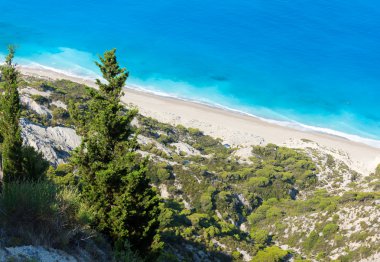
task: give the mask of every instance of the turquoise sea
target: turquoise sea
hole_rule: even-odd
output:
[[[131,76],[129,83],[139,88],[229,108],[302,128],[313,128],[317,130],[346,136],[356,140],[363,138],[380,140],[380,2],[373,0],[270,0],[168,0],[164,1],[142,0],[137,1],[123,0],[84,0],[78,1],[34,0],[0,0],[0,53],[5,53],[7,44],[13,43],[17,46],[18,63],[34,66],[41,65],[85,77],[95,77],[98,73],[92,61],[105,50],[116,46],[120,62],[129,69]],[[371,144],[380,146],[380,141],[367,141]]]

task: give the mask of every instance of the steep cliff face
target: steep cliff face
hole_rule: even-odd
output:
[[[57,108],[61,108],[65,109],[68,107],[62,101],[56,100],[52,97],[53,92],[50,91],[40,90],[28,86],[20,90],[20,99],[27,117],[23,118],[20,122],[24,144],[31,146],[43,154],[50,163],[55,166],[65,161],[69,155],[69,152],[80,144],[80,138],[72,128],[61,126],[52,126],[39,124],[34,121],[29,120],[31,115],[42,120],[47,121],[54,119],[53,111]]]
[[[79,145],[81,141],[80,137],[76,134],[75,130],[71,128],[58,126],[56,127],[46,127],[32,123],[32,122],[26,119],[22,119],[20,123],[22,127],[22,134],[23,140],[25,144],[33,147],[44,155],[47,160],[53,165],[57,165],[64,162],[69,156],[69,152],[75,148]]]

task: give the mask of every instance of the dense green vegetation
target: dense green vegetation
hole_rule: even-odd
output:
[[[154,189],[149,185],[149,181],[146,177],[146,161],[139,160],[135,152],[136,144],[130,124],[137,112],[136,110],[125,110],[120,103],[120,97],[128,75],[125,69],[120,68],[117,62],[114,49],[105,53],[104,57],[100,57],[101,63],[97,63],[107,84],[102,83],[98,80],[99,91],[91,90],[90,99],[85,103],[72,104],[70,112],[79,133],[82,137],[82,144],[76,151],[72,159],[73,167],[79,177],[79,183],[82,198],[93,207],[95,211],[95,223],[98,230],[111,238],[117,247],[123,247],[125,242],[129,241],[133,249],[142,253],[151,252],[154,238],[158,227],[159,199]]]
[[[14,47],[10,46],[9,49],[9,53],[5,60],[5,64],[0,67],[3,81],[1,86],[0,103],[0,161],[0,166],[1,182],[6,183],[15,181],[32,180],[36,181],[42,179],[48,167],[48,163],[43,159],[41,154],[35,151],[33,147],[23,146],[21,134],[21,129],[19,123],[21,112],[20,95],[19,97],[18,86],[20,80],[18,71],[17,71],[13,62],[15,51]]]
[[[21,106],[18,89],[19,75],[12,61],[15,49],[11,48],[5,64],[1,69],[3,79],[1,97],[0,120],[2,125],[1,132],[2,173],[4,174],[0,196],[1,225],[6,231],[8,240],[17,239],[18,244],[46,245],[61,248],[80,247],[79,240],[91,236],[86,227],[96,228],[104,240],[113,243],[114,252],[113,259],[122,261],[139,258],[131,250],[141,251],[148,258],[152,252],[152,245],[158,225],[159,199],[146,178],[146,160],[139,159],[134,152],[136,145],[135,140],[131,138],[132,133],[130,123],[136,113],[135,109],[126,111],[120,104],[121,90],[128,75],[117,63],[114,50],[105,53],[104,57],[99,57],[102,63],[98,64],[108,84],[99,83],[100,91],[90,90],[88,99],[83,99],[81,104],[72,101],[71,111],[72,119],[83,138],[82,143],[72,158],[70,171],[75,172],[78,178],[70,183],[70,187],[66,187],[53,177],[58,172],[50,167],[49,174],[51,181],[47,180],[46,171],[49,165],[32,147],[23,147],[20,128]],[[105,261],[111,259],[107,254],[100,255],[90,250],[94,259]],[[46,104],[50,101],[44,97],[34,95],[33,98],[41,104]],[[103,249],[108,249],[108,245],[103,245]],[[86,246],[93,242],[85,241]]]
[[[81,202],[77,193],[71,189],[60,190],[52,183],[48,181],[37,181],[35,182],[25,181],[6,183],[3,187],[0,196],[0,226],[3,232],[2,245],[7,246],[34,245],[40,245],[70,251],[80,248],[89,253],[93,253],[93,257],[105,261],[110,257],[102,252],[109,248],[107,243],[94,231],[88,227],[88,222],[92,215],[88,206]]]
[[[121,89],[128,75],[126,71],[118,66],[114,51],[109,51],[102,57],[99,66],[106,82],[98,82],[99,91],[65,80],[43,80],[27,76],[19,84],[22,88],[29,87],[49,93],[48,97],[33,95],[33,100],[49,109],[53,115],[42,117],[28,108],[22,108],[21,115],[41,125],[74,127],[83,138],[81,146],[74,152],[68,163],[49,168],[47,175],[48,180],[7,185],[0,196],[0,209],[10,214],[24,218],[22,210],[26,209],[33,222],[20,224],[27,232],[32,226],[38,231],[45,222],[50,231],[60,236],[57,240],[43,232],[33,232],[29,235],[39,234],[50,243],[46,245],[68,250],[78,246],[96,254],[93,258],[102,261],[139,261],[144,258],[148,261],[285,261],[291,257],[298,261],[313,259],[319,261],[330,261],[332,256],[338,261],[355,261],[380,251],[379,246],[367,240],[376,236],[376,218],[372,219],[369,213],[378,210],[380,167],[363,181],[368,184],[367,192],[355,190],[360,175],[329,155],[322,155],[311,149],[300,150],[281,147],[272,144],[252,147],[251,156],[245,159],[237,155],[239,149],[225,145],[223,141],[204,134],[198,129],[170,125],[142,115],[132,108],[125,109],[120,103]],[[31,240],[9,227],[9,244],[36,244]],[[361,231],[352,233],[344,225],[353,212],[358,220]],[[45,174],[46,164],[24,167],[34,173]],[[339,191],[332,190],[342,185],[343,175],[349,176],[352,182],[346,189]],[[15,217],[2,217],[2,227],[6,227]],[[350,250],[349,243],[367,243],[354,250]],[[320,180],[321,174],[333,181],[330,189],[325,181]],[[55,106],[53,101],[62,101],[70,109]],[[111,256],[106,259],[94,250],[101,249]],[[163,199],[159,200],[155,191],[160,191]],[[39,156],[26,152],[24,156]],[[10,204],[20,202],[20,208]],[[28,203],[34,206],[30,211],[27,207]],[[89,240],[77,243],[79,238]],[[133,118],[137,120],[136,125],[132,125]]]
[[[1,74],[4,81],[3,90],[0,101],[0,130],[2,145],[1,151],[2,153],[1,163],[0,167],[4,173],[2,178],[4,182],[13,181],[23,177],[22,162],[22,143],[21,132],[19,124],[20,112],[20,102],[17,84],[18,78],[18,73],[13,63],[15,49],[11,46],[9,49],[9,53],[5,60],[5,64],[1,68]]]

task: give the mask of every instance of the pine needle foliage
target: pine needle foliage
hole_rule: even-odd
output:
[[[14,46],[9,46],[9,53],[6,58],[5,64],[1,66],[1,75],[3,82],[4,80],[2,93],[0,96],[0,132],[2,140],[1,159],[1,163],[3,174],[3,181],[6,182],[23,179],[24,174],[22,170],[22,142],[21,129],[19,125],[19,121],[21,113],[21,107],[19,93],[17,88],[18,86],[18,82],[19,74],[13,62],[15,51]]]
[[[100,90],[89,90],[91,98],[84,104],[71,104],[70,109],[70,114],[74,119],[77,129],[82,136],[82,142],[71,160],[80,178],[81,193],[84,200],[91,204],[95,211],[95,227],[113,240],[116,246],[122,246],[125,241],[129,241],[133,249],[142,253],[149,252],[158,227],[159,199],[156,192],[150,185],[146,176],[147,166],[147,161],[140,158],[136,153],[136,136],[131,126],[131,122],[138,112],[134,109],[127,110],[120,104],[120,98],[123,94],[122,89],[128,76],[127,70],[119,66],[115,55],[116,49],[104,53],[97,64],[105,81],[96,80]]]

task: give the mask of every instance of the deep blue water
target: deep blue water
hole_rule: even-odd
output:
[[[0,52],[5,53],[7,44],[12,43],[18,47],[19,63],[26,64],[31,61],[84,76],[92,76],[98,73],[93,63],[97,54],[116,46],[120,62],[129,69],[131,76],[129,83],[151,90],[228,107],[271,119],[292,121],[380,140],[380,2],[373,0],[233,0],[216,1],[212,0],[170,0],[162,1],[146,0],[132,1],[112,0],[104,1],[96,0],[66,1],[46,0],[0,0]]]

